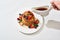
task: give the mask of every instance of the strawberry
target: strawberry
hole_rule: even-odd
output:
[[[39,23],[39,20],[35,20],[34,23],[37,24]]]
[[[22,16],[19,16],[19,19],[22,19]]]
[[[28,15],[28,19],[29,21],[32,17],[32,15]]]
[[[34,28],[36,27],[32,24],[30,24],[29,28]]]

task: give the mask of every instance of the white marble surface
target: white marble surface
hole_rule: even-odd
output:
[[[41,31],[39,31],[36,33],[32,35],[27,35],[20,33],[16,27],[17,27],[16,24],[16,14],[19,10],[23,10],[23,8],[30,8],[36,6],[46,5],[50,5],[50,0],[0,0],[0,40],[60,40],[60,24],[59,26],[60,22],[60,11],[59,11],[52,9],[49,14],[49,15],[45,17],[45,25]],[[50,20],[55,20],[53,21],[48,21]],[[55,24],[54,25],[54,23],[55,23]],[[52,24],[53,24],[53,25],[52,26]],[[47,25],[47,26],[46,27],[46,25]],[[54,26],[54,27],[53,28],[53,26]]]

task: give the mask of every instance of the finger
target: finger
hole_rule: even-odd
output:
[[[58,9],[56,5],[53,3],[52,4],[52,5],[54,9]]]

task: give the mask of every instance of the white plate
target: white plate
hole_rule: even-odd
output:
[[[25,26],[20,26],[17,20],[17,27],[20,32],[27,34],[31,34],[36,32],[41,28],[43,24],[43,20],[42,16],[39,15],[35,13],[33,13],[35,17],[36,18],[40,21],[38,25],[40,25],[35,29],[36,28],[32,29],[34,28],[31,29]],[[17,19],[19,15],[20,14],[18,14]]]

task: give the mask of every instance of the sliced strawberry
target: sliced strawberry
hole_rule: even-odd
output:
[[[29,15],[28,18],[29,21],[32,17],[32,15]]]
[[[38,24],[39,22],[39,20],[35,20],[35,22],[33,23]]]
[[[32,24],[28,27],[30,28],[34,28],[36,27]]]

